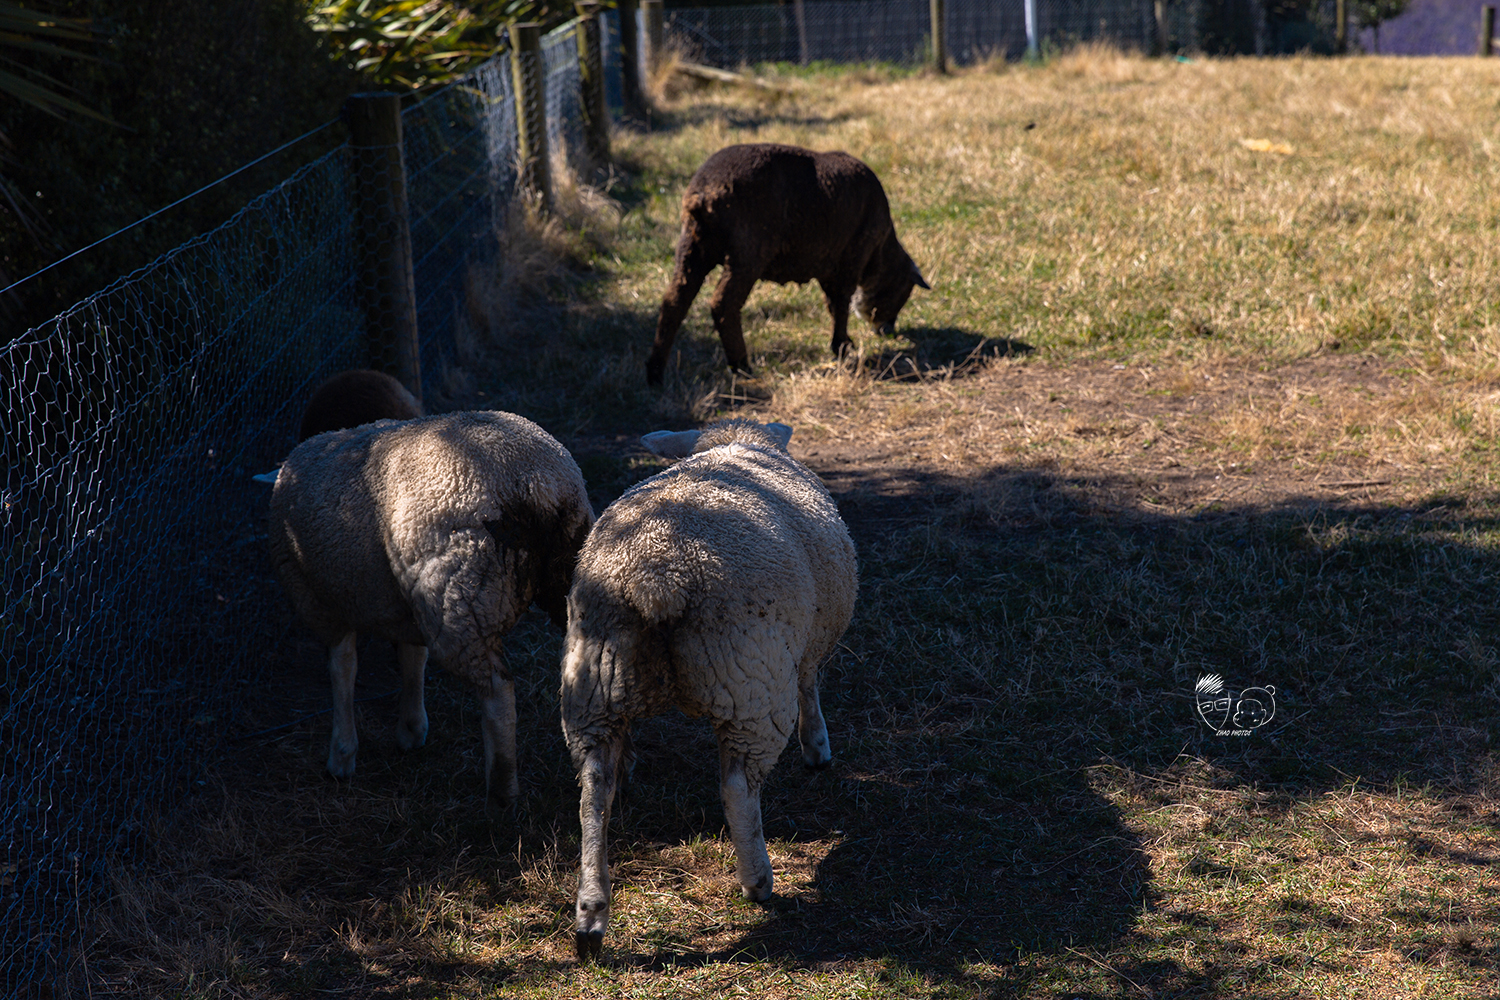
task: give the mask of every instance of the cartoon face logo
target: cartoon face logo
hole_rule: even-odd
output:
[[[1233,720],[1234,729],[1252,729],[1261,726],[1274,717],[1275,711],[1274,693],[1276,688],[1269,685],[1263,688],[1248,688],[1241,692],[1240,698],[1236,705]]]
[[[1195,691],[1198,714],[1214,730],[1222,729],[1228,721],[1233,699],[1227,696],[1222,677],[1216,674],[1210,674],[1199,678]]]
[[[1275,686],[1246,688],[1237,695],[1226,689],[1222,677],[1216,673],[1199,677],[1195,687],[1195,704],[1199,716],[1218,735],[1244,735],[1270,721],[1275,715]]]

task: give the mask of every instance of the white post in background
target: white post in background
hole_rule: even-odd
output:
[[[1024,0],[1024,9],[1027,40],[1027,58],[1036,59],[1039,54],[1039,46],[1037,34],[1036,0]]]

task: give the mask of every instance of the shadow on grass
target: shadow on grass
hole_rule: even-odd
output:
[[[1500,852],[1451,846],[1432,835],[1397,837],[1396,888],[1332,882],[1333,892],[1378,893],[1390,933],[1332,911],[1302,873],[1229,857],[1235,837],[1281,840],[1268,854],[1347,855],[1353,872],[1390,850],[1378,832],[1335,831],[1307,846],[1301,815],[1357,788],[1417,802],[1415,816],[1451,812],[1453,827],[1492,845],[1500,819],[1495,807],[1499,616],[1489,592],[1500,568],[1492,542],[1500,524],[1500,497],[1442,498],[1404,507],[1335,505],[1308,496],[1188,517],[1121,512],[1114,498],[1131,484],[1000,465],[973,479],[922,473],[843,475],[830,482],[860,549],[864,589],[856,622],[826,676],[824,702],[838,761],[833,775],[808,779],[781,768],[766,795],[768,837],[835,840],[807,891],[774,901],[765,922],[711,954],[633,956],[650,968],[681,962],[768,960],[816,970],[859,959],[882,958],[964,987],[1021,989],[1032,969],[1079,964],[1080,948],[1122,956],[1092,970],[1113,988],[1236,996],[1277,964],[1311,968],[1276,937],[1314,929],[1331,941],[1325,966],[1358,969],[1358,954],[1376,941],[1415,962],[1496,969],[1500,905],[1448,885],[1456,872],[1500,866]],[[1168,888],[1152,880],[1138,809],[1127,826],[1115,802],[1125,797],[1169,810],[1198,809],[1215,818]],[[1277,715],[1247,737],[1218,737],[1195,715],[1194,682],[1214,671],[1236,686],[1275,685]],[[1269,894],[1261,937],[1233,933],[1247,922],[1245,908],[1217,909],[1200,899],[1241,884]],[[1136,926],[1151,911],[1200,950],[1191,964],[1137,938]],[[972,974],[973,962],[1006,966],[1001,983]],[[1372,819],[1370,831],[1409,819]]]
[[[647,121],[627,122],[627,127],[651,133],[668,134],[701,127],[707,123],[720,122],[739,137],[738,141],[753,141],[762,128],[784,126],[796,129],[825,130],[854,119],[854,115],[847,113],[828,115],[804,113],[796,107],[797,94],[772,90],[762,92],[763,105],[758,108],[694,105],[664,111],[654,110]]]
[[[611,834],[618,888],[649,899],[692,895],[670,931],[646,932],[622,910],[606,944],[607,965],[639,970],[756,962],[814,971],[870,967],[913,971],[944,990],[1008,994],[1064,984],[1068,996],[1142,993],[1229,996],[1271,987],[1266,969],[1306,966],[1289,937],[1315,933],[1334,946],[1319,962],[1357,966],[1360,951],[1379,944],[1415,962],[1493,971],[1497,900],[1441,881],[1500,864],[1491,850],[1416,827],[1392,846],[1350,827],[1307,846],[1305,812],[1356,787],[1416,799],[1493,839],[1499,614],[1493,599],[1500,497],[1442,498],[1403,507],[1333,505],[1308,497],[1179,517],[1123,509],[1130,482],[1000,464],[969,478],[905,468],[824,471],[860,551],[862,592],[855,622],[825,672],[823,700],[836,760],[828,772],[804,773],[791,747],[764,792],[764,818],[773,853],[801,872],[764,911],[672,882],[683,846],[722,833],[711,732],[700,720],[656,719],[637,727],[638,772]],[[407,755],[392,746],[390,702],[365,705],[359,775],[347,784],[322,777],[327,718],[230,747],[223,794],[183,852],[152,863],[181,879],[135,905],[202,909],[202,933],[254,996],[314,989],[442,997],[461,984],[558,984],[574,973],[561,948],[527,959],[538,943],[568,938],[577,859],[577,785],[556,724],[557,634],[533,613],[505,642],[517,678],[524,809],[514,828],[492,829],[482,819],[477,706],[461,686],[433,671],[429,746]],[[1431,882],[1382,896],[1380,930],[1329,908],[1325,897],[1376,890],[1304,878],[1297,855],[1349,859],[1349,872],[1395,850],[1394,873],[1432,871]],[[259,718],[243,720],[244,732],[326,705],[325,652],[305,639],[280,652]],[[1194,682],[1212,671],[1236,687],[1275,685],[1276,717],[1248,738],[1216,738],[1195,715]],[[1265,896],[1261,930],[1246,935],[1247,904],[1213,900],[1249,886]],[[370,654],[361,694],[395,686],[388,652]],[[1154,817],[1203,814],[1205,826],[1185,834],[1154,829]],[[532,941],[512,959],[475,958],[489,940]],[[1152,867],[1152,841],[1176,836],[1181,860]],[[106,982],[124,982],[125,957],[92,955]],[[1235,856],[1233,845],[1264,842],[1281,861]],[[218,917],[225,884],[237,885],[239,917]],[[616,491],[642,471],[611,463],[600,445]],[[713,861],[701,871],[726,884]]]
[[[918,326],[902,328],[900,333],[915,344],[913,349],[887,349],[861,359],[861,368],[880,381],[921,381],[933,378],[954,379],[979,373],[992,359],[1021,356],[1035,352],[1035,347],[1022,341],[1006,338],[988,337],[959,328],[950,327],[938,328]]]

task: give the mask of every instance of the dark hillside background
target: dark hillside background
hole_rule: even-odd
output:
[[[291,0],[66,0],[45,9],[67,16],[91,18],[100,36],[91,61],[19,56],[18,60],[73,87],[76,99],[114,120],[112,125],[80,117],[60,119],[14,101],[0,102],[0,126],[12,144],[3,169],[46,223],[42,240],[26,232],[12,213],[0,209],[0,267],[11,282],[158,209],[337,115],[342,99],[359,87],[358,79],[329,60]],[[216,226],[249,200],[345,138],[342,127],[333,127],[207,193],[21,287],[0,301],[0,342],[11,338],[190,238]]]

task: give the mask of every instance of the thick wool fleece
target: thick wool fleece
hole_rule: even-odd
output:
[[[762,902],[773,894],[774,876],[764,841],[760,796],[763,780],[796,730],[808,765],[821,768],[832,760],[817,690],[817,670],[851,619],[857,583],[854,548],[828,492],[814,474],[789,457],[771,434],[757,425],[737,420],[702,433],[691,456],[626,493],[605,511],[582,550],[569,599],[569,623],[563,664],[562,725],[580,780],[581,867],[576,908],[575,942],[581,960],[599,956],[612,909],[605,834],[620,773],[629,767],[628,728],[631,720],[669,709],[711,717],[719,745],[720,794],[735,847],[737,875],[746,898]]]
[[[789,456],[758,425],[734,421],[705,431],[690,457],[627,492],[603,513],[581,552],[569,601],[569,626],[563,669],[563,727],[571,750],[580,765],[589,748],[632,720],[676,707],[691,716],[710,716],[727,751],[747,757],[747,770],[762,774],[772,766],[797,726],[799,680],[811,681],[851,619],[857,588],[855,550],[829,493],[816,475]]]
[[[568,451],[532,421],[504,412],[467,412],[394,423],[387,421],[315,436],[295,448],[282,467],[270,502],[270,542],[273,562],[296,609],[310,628],[331,646],[351,632],[362,632],[399,642],[424,645],[448,669],[474,685],[488,685],[492,666],[485,652],[498,652],[498,642],[534,600],[561,625],[574,556],[594,520],[583,477]]]

